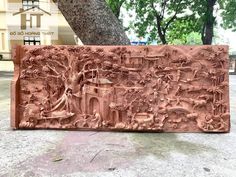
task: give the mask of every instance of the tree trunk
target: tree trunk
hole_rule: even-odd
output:
[[[159,37],[163,45],[168,44],[166,40],[166,36],[164,32],[163,34],[162,32],[158,30]]]
[[[109,7],[107,7],[105,0],[57,0],[58,7],[75,33],[85,45],[129,45],[130,42],[123,29],[121,25]]]
[[[156,21],[158,32],[159,37],[163,45],[164,43],[164,45],[167,44],[166,37],[166,33],[164,32],[163,31],[161,24],[161,20],[159,16],[156,15]]]
[[[217,0],[207,0],[207,4],[205,16],[205,21],[203,26],[202,35],[202,41],[204,45],[211,45],[212,43],[212,39],[214,35],[214,29],[215,17],[213,15],[214,8],[216,1]]]

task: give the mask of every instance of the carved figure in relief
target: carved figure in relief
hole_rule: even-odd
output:
[[[205,100],[196,100],[190,99],[193,103],[193,110],[197,107],[206,107],[207,101]]]
[[[36,105],[32,103],[27,104],[24,108],[24,119],[22,119],[19,125],[21,127],[31,128],[35,127],[35,126],[37,123],[37,117],[39,117],[40,113],[40,108]]]
[[[179,95],[182,91],[184,91],[182,84],[178,84],[177,91],[176,89],[175,96]]]
[[[130,124],[131,124],[132,121],[133,123],[134,115],[132,111],[132,107],[134,106],[130,105],[129,104],[127,111],[127,123]]]
[[[198,96],[198,99],[203,99],[207,101],[208,102],[214,101],[213,100],[213,96],[208,94],[205,94]]]
[[[181,75],[181,70],[177,70],[176,81],[177,82],[179,82]]]
[[[165,81],[167,82],[164,82],[164,92],[166,95],[169,94],[170,88],[171,90],[171,86],[169,81]]]
[[[162,81],[162,76],[161,76],[159,77],[158,77],[155,83],[152,87],[156,89],[157,90],[159,90],[161,88],[163,80]]]
[[[95,110],[93,112],[94,119],[92,120],[96,122],[95,128],[98,128],[102,126],[102,119],[100,114]]]
[[[44,107],[46,111],[50,111],[51,109],[51,103],[50,96],[48,96],[42,100],[42,104]]]
[[[157,103],[159,95],[158,91],[155,89],[153,91],[153,102],[156,103]]]

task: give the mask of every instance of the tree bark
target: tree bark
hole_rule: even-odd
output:
[[[166,33],[164,32],[163,31],[161,24],[160,19],[157,15],[156,17],[156,20],[158,32],[159,37],[162,43],[163,44],[167,44],[166,37]]]
[[[116,18],[109,7],[107,7],[105,0],[57,0],[58,7],[75,33],[85,45],[129,45],[130,42],[117,18]]]
[[[214,8],[216,1],[217,0],[207,0],[207,4],[205,16],[205,21],[203,26],[202,35],[202,41],[204,45],[210,45],[212,44],[212,40],[214,35],[214,28],[215,18],[213,14]]]

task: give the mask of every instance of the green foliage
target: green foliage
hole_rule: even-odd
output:
[[[173,39],[175,40],[171,41],[171,44],[176,45],[181,45],[185,44],[185,41],[178,39]]]
[[[221,5],[221,7],[223,10],[221,14],[223,21],[223,23],[221,24],[225,29],[229,28],[234,30],[235,32],[236,30],[236,0],[226,0],[224,1],[222,0]]]
[[[175,39],[170,42],[171,44],[178,45],[201,45],[202,43],[201,38],[201,34],[196,32],[192,32],[190,33],[186,35],[185,34],[185,38],[179,39]]]
[[[173,24],[170,28],[168,32],[167,38],[168,38],[169,43],[175,44],[177,40],[182,42],[182,44],[186,44],[189,35],[194,33],[199,34],[201,30],[201,24],[199,20],[193,15],[189,16],[180,18],[173,23]]]
[[[111,9],[116,17],[119,18],[120,12],[120,11],[122,4],[126,1],[124,0],[106,0],[106,1],[108,5]]]
[[[191,34],[190,32],[186,38],[186,43],[184,44],[193,45],[198,45],[202,44],[201,38],[201,34],[196,32],[191,32]]]

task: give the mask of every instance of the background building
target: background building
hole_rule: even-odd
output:
[[[231,53],[229,57],[230,58],[229,67],[229,74],[233,74],[236,75],[236,51],[235,51]]]
[[[60,12],[58,9],[55,14],[51,15],[56,15],[58,19],[57,28],[58,34],[58,38],[56,39],[52,39],[48,36],[41,35],[37,36],[33,36],[23,35],[21,39],[13,39],[9,37],[9,28],[7,20],[10,20],[7,18],[7,14],[9,6],[13,3],[17,3],[22,4],[23,11],[31,8],[37,6],[43,9],[46,9],[53,3],[52,0],[0,0],[0,56],[1,54],[2,55],[2,59],[7,60],[11,59],[11,47],[16,44],[23,45],[69,45],[82,44],[68,24],[64,17]],[[43,21],[44,25],[51,25],[44,22],[46,21]]]

